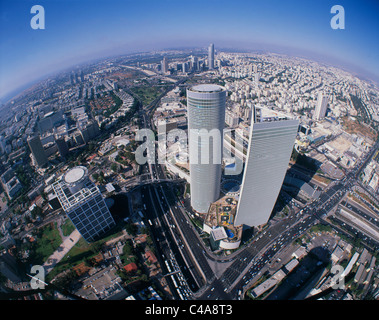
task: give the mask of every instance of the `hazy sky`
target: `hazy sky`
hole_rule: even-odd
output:
[[[300,52],[323,56],[354,66],[364,74],[379,80],[379,1],[279,0],[234,0],[230,1],[216,0],[91,0],[0,0],[0,98],[19,87],[44,75],[69,66],[103,56],[117,55],[130,52],[187,46],[206,46],[212,41],[216,47],[247,47],[277,51],[284,47],[289,52]],[[330,21],[333,16],[330,12],[331,6],[338,4],[345,8],[345,30],[333,30],[330,25]],[[33,16],[30,12],[33,5],[42,5],[45,10],[45,30],[32,30],[30,23]]]

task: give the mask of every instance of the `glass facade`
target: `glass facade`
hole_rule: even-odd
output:
[[[97,239],[103,234],[110,230],[115,224],[114,220],[109,211],[102,196],[99,194],[96,196],[92,197],[85,202],[81,203],[70,209],[67,213],[68,216],[85,240],[89,242],[95,241]]]
[[[102,235],[116,225],[115,222],[98,188],[86,177],[81,188],[77,192],[72,193],[64,179],[53,184],[53,188],[63,209],[79,232],[87,242],[96,241]]]

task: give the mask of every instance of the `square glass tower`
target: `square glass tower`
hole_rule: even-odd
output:
[[[115,222],[98,188],[89,179],[87,169],[82,166],[78,166],[68,171],[60,181],[54,183],[52,186],[63,209],[85,240],[88,242],[96,241],[105,233],[115,226]]]

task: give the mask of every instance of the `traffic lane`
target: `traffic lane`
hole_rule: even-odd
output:
[[[154,211],[153,206],[151,201],[151,206],[146,206],[147,210],[147,217],[154,221],[153,226],[149,226],[152,230],[154,237],[158,242],[162,252],[164,252],[166,257],[171,256],[171,252],[173,254],[177,264],[180,266],[180,269],[188,284],[191,289],[196,291],[198,289],[196,284],[193,279],[189,278],[188,269],[184,268],[184,262],[178,250],[175,242],[169,233],[167,225],[153,214],[151,213]],[[176,288],[171,292],[175,292],[174,296],[178,299]],[[173,285],[171,278],[165,278]],[[146,194],[145,198],[149,199]]]
[[[193,233],[191,229],[188,229],[189,226],[185,224],[181,224],[181,220],[184,220],[180,217],[181,211],[177,208],[175,206],[171,206],[171,209],[176,219],[175,219],[178,224],[178,228],[180,228],[189,244],[193,244],[190,248],[195,257],[197,262],[208,280],[213,274],[207,262],[202,255],[201,251],[198,250],[199,247],[194,245],[195,243],[199,245],[198,241],[199,241]],[[170,220],[173,225],[175,221],[170,217],[169,213],[169,209],[167,203],[165,203],[165,208],[168,214],[167,216]],[[163,194],[161,189],[160,191],[160,197],[164,198]],[[184,245],[183,249],[188,250]],[[191,231],[188,233],[186,235],[186,231]],[[187,252],[190,257],[190,253],[187,251]],[[201,279],[200,274],[198,279]]]
[[[176,221],[184,236],[191,247],[191,249],[197,261],[205,275],[208,281],[214,277],[214,274],[207,261],[207,259],[204,255],[205,253],[196,234],[195,235],[196,230],[193,230],[191,223],[187,219],[185,215],[180,208],[177,203],[170,206],[171,210],[175,217],[176,217]],[[159,193],[160,197],[164,199],[163,190],[159,188]],[[168,190],[171,194],[169,195],[174,196],[172,190]],[[168,206],[166,203],[165,206],[168,212]]]
[[[147,219],[150,219],[150,221],[154,221],[153,225],[147,224],[152,234],[152,239],[155,245],[157,252],[157,257],[160,263],[163,272],[168,273],[170,272],[167,269],[163,259],[170,256],[169,244],[170,240],[165,237],[161,239],[162,231],[156,229],[155,217],[153,214],[154,210],[152,202],[150,198],[149,190],[147,186],[141,188],[141,194],[143,194],[144,202],[146,209],[143,211]],[[171,277],[167,277],[166,280],[169,286],[172,296],[176,299],[180,299],[173,282]],[[163,242],[167,242],[167,245],[161,245],[165,243]]]
[[[236,257],[234,262],[224,273],[225,277],[225,281],[229,286],[233,284],[238,277],[242,275],[243,271],[247,268],[257,254],[263,250],[267,245],[283,233],[291,224],[291,222],[297,222],[298,218],[294,217],[292,219],[278,223],[272,226],[268,229],[255,240],[239,253]],[[262,256],[270,255],[270,247],[268,247],[266,252]],[[275,247],[272,251],[276,251]]]
[[[375,215],[364,208],[363,207],[359,208],[354,204],[350,201],[346,201],[340,205],[355,213],[361,216],[373,224],[379,226],[379,222]]]
[[[214,277],[214,273],[210,267],[204,254],[205,253],[200,243],[198,237],[193,233],[197,231],[195,231],[191,228],[189,224],[186,223],[184,219],[183,214],[179,208],[172,207],[171,209],[173,213],[176,217],[176,219],[178,226],[182,231],[187,240],[196,259],[206,277],[208,281]]]
[[[231,300],[233,297],[225,291],[225,287],[219,279],[215,279],[209,286],[209,288],[200,298],[200,299],[205,300]]]
[[[195,273],[195,268],[192,260],[189,253],[184,248],[179,248],[177,243],[180,238],[179,233],[171,226],[174,226],[174,221],[167,219],[172,224],[168,226],[164,218],[165,212],[162,212],[160,205],[160,199],[158,199],[156,194],[154,191],[154,186],[152,186],[152,197],[160,216],[162,226],[165,231],[165,237],[171,241],[171,249],[181,270],[183,275],[192,291],[196,292],[199,288],[197,284],[190,271],[190,270]],[[195,276],[199,277],[196,271]]]
[[[232,295],[238,294],[238,290],[243,290],[244,286],[246,285],[255,278],[258,280],[260,276],[264,273],[263,270],[268,267],[271,262],[271,259],[285,247],[295,239],[299,237],[303,233],[310,227],[314,224],[315,220],[314,218],[310,216],[309,219],[305,220],[301,225],[297,225],[292,228],[281,236],[280,240],[275,241],[264,253],[260,258],[256,260],[252,266],[245,274],[246,278],[242,278],[234,287],[231,291]]]
[[[254,241],[238,255],[236,260],[233,265],[226,270],[224,274],[225,278],[223,279],[229,286],[232,285],[237,278],[239,276],[255,272],[250,268],[248,271],[244,272],[246,268],[253,260],[256,255],[260,252],[274,239],[276,239],[266,250],[259,259],[258,262],[263,259],[258,265],[258,267],[263,267],[279,249],[276,245],[279,238],[284,241],[286,240],[281,239],[283,233],[291,226],[291,222],[298,222],[295,216],[291,220],[276,225],[267,230],[267,232],[258,237],[258,239]],[[295,227],[291,227],[287,233],[291,240],[291,241],[299,235],[300,231],[305,231],[307,224],[307,219],[309,225],[313,224],[315,219],[309,216],[302,222]],[[241,279],[237,285],[242,284],[245,280]],[[278,239],[273,234],[280,235]]]

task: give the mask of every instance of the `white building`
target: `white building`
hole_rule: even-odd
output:
[[[328,97],[323,95],[321,91],[318,96],[317,103],[315,110],[314,119],[316,120],[320,120],[324,118],[326,114],[328,99]]]
[[[214,44],[210,44],[208,48],[208,66],[210,70],[214,69]]]
[[[225,110],[226,90],[222,86],[207,84],[201,84],[193,87],[187,90],[189,144],[191,193],[191,204],[194,210],[201,213],[208,213],[209,205],[218,199],[220,192],[220,187],[222,168],[223,136],[223,132],[225,121]]]
[[[231,111],[227,111],[225,115],[225,123],[230,127],[236,127],[238,125],[239,121],[239,116]]]

